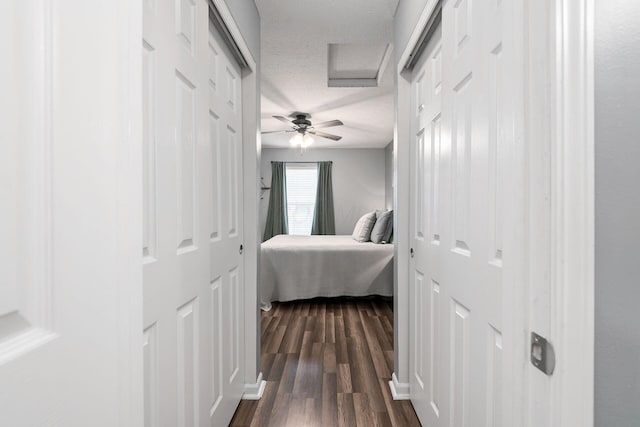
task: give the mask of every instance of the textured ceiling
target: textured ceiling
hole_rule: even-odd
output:
[[[342,136],[342,140],[338,142],[316,137],[313,147],[338,148],[383,148],[393,139],[393,67],[391,63],[385,69],[378,87],[328,87],[328,44],[368,44],[376,46],[391,44],[393,19],[398,0],[255,0],[261,16],[261,67],[262,117],[261,126],[263,131],[285,129],[286,125],[272,118],[273,115],[288,116],[295,111],[310,113],[313,124],[339,118],[345,125],[320,130]],[[264,134],[262,138],[263,147],[287,147],[291,133]]]

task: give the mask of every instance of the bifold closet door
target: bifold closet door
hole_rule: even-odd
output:
[[[241,79],[241,70],[233,60],[215,29],[211,28],[208,47],[209,102],[208,106],[210,163],[209,188],[210,201],[209,230],[209,293],[211,304],[211,315],[208,320],[211,324],[212,372],[212,405],[208,408],[212,426],[226,426],[234,413],[244,388],[244,317],[241,310],[244,305],[243,253],[243,198],[240,192],[243,187]]]
[[[411,398],[419,418],[425,425],[437,425],[441,412],[445,413],[448,402],[446,391],[442,386],[442,358],[446,356],[442,344],[440,284],[437,280],[440,266],[433,261],[437,259],[441,236],[440,211],[444,195],[440,194],[440,181],[444,173],[442,157],[447,155],[443,150],[442,125],[442,53],[441,30],[440,25],[433,34],[414,69],[411,96],[411,124],[412,128],[410,178],[411,185],[410,202],[411,271],[410,275],[411,333],[410,364]]]
[[[411,207],[411,283],[410,350],[411,396],[421,421],[428,426],[502,426],[505,395],[504,384],[509,384],[510,364],[503,349],[510,344],[510,336],[504,335],[505,322],[512,318],[514,308],[503,297],[503,281],[503,261],[520,254],[505,254],[505,213],[515,201],[505,199],[505,184],[518,165],[508,159],[509,145],[513,143],[513,119],[510,105],[516,95],[507,89],[513,84],[509,70],[513,56],[512,2],[496,0],[489,1],[458,0],[444,2],[440,27],[434,34],[412,74]]]
[[[144,364],[145,426],[181,426],[227,425],[242,394],[243,325],[239,310],[243,295],[242,258],[239,248],[242,241],[242,207],[239,192],[242,187],[241,104],[240,70],[222,46],[214,30],[210,30],[208,2],[204,0],[144,1],[143,61],[144,157],[144,248]]]

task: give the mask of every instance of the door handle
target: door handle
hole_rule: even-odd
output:
[[[410,248],[410,254],[411,258],[414,258],[414,249],[412,248]]]
[[[239,254],[243,254],[243,245],[241,244],[239,248]]]

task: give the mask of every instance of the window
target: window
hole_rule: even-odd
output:
[[[286,164],[287,209],[288,217],[288,226],[289,234],[296,235],[310,235],[311,231],[315,204],[317,187],[317,164]]]

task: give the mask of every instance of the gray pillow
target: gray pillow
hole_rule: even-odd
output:
[[[376,212],[371,212],[362,216],[357,222],[352,235],[353,239],[359,242],[366,242],[370,240],[371,231],[373,227],[376,220]]]
[[[371,236],[370,238],[373,243],[385,243],[389,242],[391,237],[393,225],[393,210],[387,211],[376,211],[377,219],[375,224],[371,232]]]

